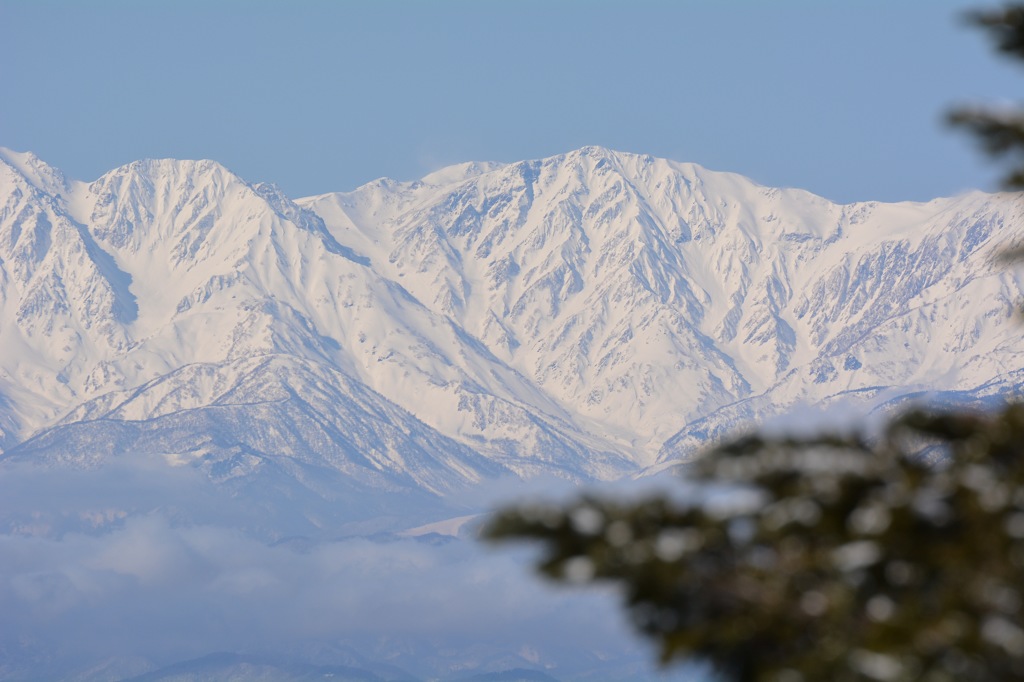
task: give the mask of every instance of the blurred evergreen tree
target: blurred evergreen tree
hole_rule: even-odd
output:
[[[687,499],[651,498],[630,502],[588,496],[566,505],[533,505],[504,511],[492,519],[485,533],[491,539],[528,538],[541,541],[546,549],[539,569],[554,579],[568,582],[613,581],[620,584],[634,625],[658,643],[663,662],[693,656],[711,661],[726,678],[739,682],[773,680],[918,680],[991,682],[1024,679],[1024,419],[1024,406],[1010,406],[996,415],[912,412],[893,420],[881,436],[768,439],[753,435],[720,447],[691,466],[687,476],[695,485]]]
[[[1010,167],[1003,179],[1004,186],[1008,189],[1024,189],[1024,110],[1018,107],[996,107],[968,106],[955,109],[949,116],[951,124],[966,128],[976,136],[985,150],[993,156],[1008,159]],[[989,32],[1000,52],[1014,59],[1024,59],[1024,3],[1014,3],[997,10],[976,12],[969,15],[969,20]]]
[[[740,682],[953,681],[998,682],[1024,678],[1024,405],[1011,405],[993,413],[912,411],[891,419],[881,433],[773,439],[756,433],[718,447],[687,468],[688,495],[626,501],[587,495],[571,503],[525,505],[497,513],[483,532],[490,540],[530,539],[544,545],[539,570],[555,580],[573,583],[609,581],[620,586],[633,624],[658,645],[662,662],[694,657],[711,661],[724,679]],[[971,107],[954,111],[950,121],[973,131],[991,154],[1012,160],[1005,186],[1024,189],[1024,112]],[[1024,59],[1024,3],[971,15],[971,21],[990,30],[1001,52]]]

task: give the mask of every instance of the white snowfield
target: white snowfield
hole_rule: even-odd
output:
[[[330,485],[438,496],[485,479],[550,474],[575,480],[616,478],[696,453],[702,443],[803,403],[819,405],[854,396],[875,404],[909,393],[934,392],[969,401],[1010,394],[1023,384],[1024,328],[1013,312],[1021,297],[1021,277],[996,257],[1024,236],[1024,200],[1019,195],[974,193],[922,203],[837,205],[804,191],[766,188],[740,176],[661,159],[589,147],[560,156],[506,165],[475,163],[449,167],[410,184],[381,179],[350,192],[291,200],[272,185],[248,183],[213,161],[139,160],[89,183],[72,181],[31,154],[0,150],[0,445],[5,459],[87,464],[137,453],[159,455],[172,464],[196,463],[218,482],[262,480],[330,497]]]

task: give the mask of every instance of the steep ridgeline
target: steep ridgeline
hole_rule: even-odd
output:
[[[29,153],[0,152],[0,436],[6,459],[86,464],[128,452],[162,456],[168,463],[196,463],[219,482],[276,478],[323,498],[318,471],[360,488],[441,496],[482,479],[550,473],[571,479],[612,478],[688,453],[704,439],[803,402],[823,403],[856,393],[876,402],[916,390],[1001,394],[1017,388],[1024,363],[1024,335],[1010,311],[1020,296],[1020,278],[992,260],[995,253],[1021,237],[1024,203],[1018,197],[977,193],[920,204],[834,204],[803,191],[763,188],[744,178],[650,157],[586,148],[562,156],[513,164],[464,164],[406,184],[382,179],[353,191],[292,201],[272,185],[250,185],[213,161],[133,162],[89,184],[70,181]]]
[[[447,316],[572,414],[576,422],[610,439],[645,464],[672,438],[662,457],[680,455],[678,432],[709,436],[802,402],[822,403],[850,393],[876,397],[925,390],[1002,392],[1018,386],[1024,361],[1021,325],[1010,314],[1020,296],[1020,278],[992,257],[1024,232],[1024,202],[1018,196],[975,193],[925,203],[836,205],[804,191],[763,188],[742,177],[650,157],[587,148],[562,156],[501,166],[466,165],[447,169],[414,183],[376,182],[346,194],[332,194],[299,201],[322,216],[333,235],[369,256],[380,273],[404,286],[433,312]]]
[[[575,479],[615,477],[636,465],[571,423],[568,413],[451,320],[426,308],[398,283],[381,276],[368,258],[336,240],[317,215],[296,205],[271,185],[249,185],[213,161],[142,161],[122,167],[89,184],[71,182],[33,156],[4,151],[0,156],[0,434],[6,460],[88,465],[119,455],[158,455],[173,464],[197,463],[214,479],[234,487],[262,477],[289,500],[322,499],[326,471],[361,490],[440,496],[482,479],[550,473]],[[445,434],[416,414],[458,413],[460,405],[470,406]],[[435,404],[422,387],[443,389],[447,404]]]

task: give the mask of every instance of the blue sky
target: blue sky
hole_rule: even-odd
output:
[[[982,34],[959,20],[965,8],[981,6],[964,0],[696,0],[611,2],[596,0],[282,2],[122,0],[85,3],[0,0],[0,146],[33,151],[76,178],[90,180],[118,165],[143,157],[214,158],[249,180],[274,180],[292,197],[353,188],[379,176],[414,179],[443,165],[468,160],[510,161],[548,156],[590,144],[696,162],[713,169],[739,172],[765,184],[803,187],[838,201],[925,199],[973,187],[994,188],[998,169],[978,154],[970,139],[945,127],[942,114],[955,102],[1014,98],[1024,72],[995,56]]]

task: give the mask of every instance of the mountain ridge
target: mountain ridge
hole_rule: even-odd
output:
[[[212,471],[236,461],[278,462],[281,456],[388,487],[444,498],[460,486],[495,477],[551,475],[577,480],[618,478],[692,454],[703,442],[795,405],[927,390],[991,395],[1017,388],[1024,347],[1010,312],[1021,295],[1020,277],[993,265],[994,254],[1022,237],[1024,203],[1018,196],[973,193],[921,203],[837,205],[802,190],[768,188],[734,174],[642,155],[587,147],[554,157],[506,164],[471,162],[436,171],[415,182],[373,181],[354,190],[292,200],[271,183],[248,183],[214,161],[149,160],[129,163],[89,183],[70,181],[30,153],[0,152],[0,459],[70,463],[82,442],[81,464],[114,456],[128,428],[133,451]],[[280,410],[247,402],[222,420],[230,385],[278,396]],[[173,438],[190,422],[214,432]]]

